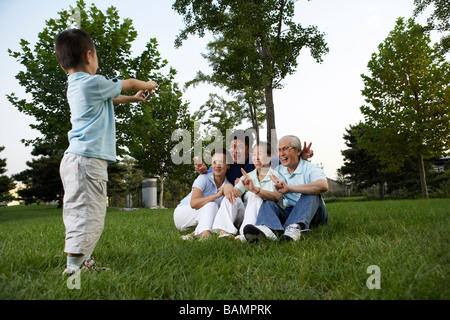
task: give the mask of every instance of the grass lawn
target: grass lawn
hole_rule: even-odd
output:
[[[263,242],[255,244],[241,243],[230,240],[182,241],[173,223],[173,209],[161,210],[142,210],[125,212],[109,207],[104,232],[93,255],[98,261],[111,267],[111,271],[99,273],[82,272],[80,276],[80,289],[70,290],[61,274],[65,266],[64,241],[64,229],[61,210],[54,207],[34,206],[1,207],[0,212],[0,299],[175,299],[179,300],[216,299],[276,300],[305,299],[450,299],[449,273],[450,269],[450,198],[425,200],[370,201],[364,202],[335,202],[327,205],[330,216],[330,225],[314,229],[296,243]],[[366,269],[372,265],[379,266],[381,289],[369,289],[365,283],[370,275]]]

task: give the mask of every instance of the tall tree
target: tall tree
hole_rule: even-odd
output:
[[[380,200],[384,200],[385,190],[385,184],[387,180],[386,173],[382,173],[383,167],[375,156],[371,155],[360,145],[359,141],[366,129],[364,124],[360,122],[359,124],[349,127],[343,137],[348,148],[341,151],[341,152],[344,157],[344,165],[337,171],[342,175],[354,183],[355,187],[359,190],[367,188],[377,184],[379,188],[379,196]]]
[[[380,200],[384,199],[385,194],[391,193],[399,190],[399,192],[407,192],[409,197],[414,197],[419,193],[421,189],[419,177],[415,171],[417,167],[417,157],[404,155],[404,166],[395,172],[387,171],[387,166],[382,164],[376,155],[370,153],[362,146],[361,141],[362,137],[368,140],[368,132],[372,132],[373,128],[368,128],[362,121],[356,125],[350,125],[343,137],[348,148],[341,151],[344,158],[344,163],[342,167],[338,169],[338,174],[347,181],[351,181],[354,187],[358,190],[369,188],[374,185],[378,185],[379,195]],[[429,163],[425,163],[425,168],[428,175],[432,170]],[[372,141],[377,139],[376,135]]]
[[[63,195],[64,194],[63,187],[59,173],[60,158],[57,156],[58,150],[53,149],[53,144],[39,144],[41,143],[35,145],[31,155],[39,157],[25,163],[29,168],[15,175],[13,179],[23,182],[27,188],[18,191],[18,194],[22,200],[24,200],[26,204],[37,202],[50,202],[55,200],[58,201],[58,207],[62,207]]]
[[[149,39],[145,48],[139,55],[132,55],[131,46],[137,35],[131,19],[121,19],[116,8],[112,6],[102,12],[93,3],[89,9],[83,0],[78,0],[76,8],[79,19],[79,27],[88,33],[95,43],[99,62],[98,74],[110,77],[128,78],[133,77],[142,80],[154,80],[160,85],[158,97],[150,102],[116,106],[115,110],[117,135],[117,152],[118,156],[127,154],[130,147],[126,144],[138,138],[131,135],[139,133],[136,120],[135,114],[141,112],[142,108],[148,108],[155,103],[160,103],[160,108],[164,109],[165,103],[161,99],[168,96],[176,96],[179,100],[182,94],[174,87],[173,80],[174,70],[170,69],[167,75],[161,73],[166,69],[168,62],[162,58],[157,49],[157,39]],[[38,34],[38,40],[33,49],[29,42],[23,39],[20,41],[21,49],[17,51],[8,50],[10,55],[26,68],[17,74],[16,78],[27,93],[31,94],[31,99],[21,99],[12,92],[7,99],[20,111],[35,118],[35,124],[29,125],[40,132],[42,136],[22,141],[27,145],[34,145],[41,144],[50,145],[55,158],[60,160],[68,146],[67,132],[71,129],[70,118],[70,109],[66,98],[67,84],[67,76],[57,62],[54,52],[54,40],[59,33],[70,27],[72,13],[69,9],[58,12],[59,18],[46,20],[46,26],[43,31]],[[148,172],[156,172],[161,165],[155,161],[145,165]],[[165,126],[164,122],[155,117],[151,125],[153,131],[159,130],[158,125]],[[184,114],[187,107],[175,104],[170,108],[172,112],[177,112],[175,108],[180,107],[180,112]],[[175,131],[176,127],[173,126],[168,128]],[[141,163],[147,160],[141,157]],[[141,130],[150,130],[148,127]],[[167,106],[172,102],[167,101]],[[132,143],[131,148],[136,147]]]
[[[177,47],[191,34],[196,34],[203,38],[207,30],[217,38],[208,44],[208,54],[204,55],[212,67],[213,74],[205,77],[201,72],[198,77],[215,84],[225,86],[230,92],[239,93],[250,91],[257,93],[266,108],[267,140],[272,141],[272,129],[275,133],[275,113],[273,95],[273,90],[282,88],[282,81],[286,76],[294,73],[298,63],[297,59],[302,48],[309,48],[312,56],[318,62],[322,62],[322,56],[329,51],[324,40],[324,34],[320,33],[315,26],[303,27],[293,21],[295,0],[225,0],[212,1],[194,0],[176,0],[173,7],[176,12],[184,16],[185,28],[178,36],[175,43]]]
[[[68,28],[71,14],[68,10],[64,10],[59,13],[59,18],[46,21],[46,26],[43,31],[38,34],[38,41],[32,50],[29,42],[23,39],[20,41],[21,51],[14,52],[10,49],[8,53],[25,67],[25,71],[20,71],[16,76],[20,83],[31,96],[31,100],[19,99],[13,92],[8,97],[9,101],[20,111],[35,118],[36,123],[29,126],[41,132],[41,137],[24,141],[28,145],[42,142],[54,144],[55,149],[60,150],[61,157],[68,145],[67,132],[71,129],[70,120],[70,110],[66,99],[67,76],[56,60],[54,52],[54,40],[59,33]],[[97,73],[105,76],[123,78],[134,77],[143,80],[152,79],[161,83],[165,77],[160,71],[167,66],[168,62],[162,59],[157,49],[157,39],[150,39],[144,51],[139,56],[132,56],[131,45],[138,35],[130,19],[125,19],[121,22],[117,9],[112,6],[102,12],[93,4],[89,9],[83,0],[79,0],[76,7],[79,12],[81,28],[91,36],[95,44],[99,60],[99,68]],[[122,126],[139,107],[134,105],[116,106],[115,113],[117,121],[118,145],[118,155],[123,154],[124,146],[122,138],[126,126]]]
[[[370,152],[378,156],[382,164],[387,166],[388,170],[394,171],[403,166],[405,157],[409,155],[417,156],[423,198],[428,198],[425,170],[423,159],[442,156],[450,148],[450,65],[440,53],[438,45],[430,46],[431,40],[422,27],[410,19],[406,24],[403,18],[399,18],[394,29],[378,48],[378,52],[373,54],[368,64],[370,75],[362,75],[365,87],[362,92],[368,105],[361,106],[361,111],[364,116],[367,127],[373,129],[367,131],[369,139],[362,139],[363,145]]]
[[[46,21],[46,26],[38,35],[38,40],[33,49],[28,41],[20,39],[21,50],[14,52],[9,49],[8,53],[26,68],[15,76],[20,85],[31,95],[30,99],[20,99],[13,93],[7,96],[9,101],[21,112],[34,117],[36,123],[29,126],[39,131],[42,136],[27,140],[22,140],[27,146],[38,143],[53,144],[55,150],[59,150],[60,158],[68,145],[67,133],[71,129],[70,120],[70,110],[66,99],[67,76],[57,62],[54,52],[54,41],[57,35],[68,28],[69,18],[73,13],[68,10],[62,10],[57,19],[50,19]],[[131,59],[131,44],[137,35],[130,19],[125,19],[121,24],[117,10],[113,7],[108,8],[105,14],[93,5],[89,10],[83,0],[78,0],[77,5],[82,29],[91,35],[96,46],[99,59],[99,68],[98,73],[109,77],[126,76],[137,72],[129,66],[137,64],[138,58]],[[120,117],[120,112],[115,113]]]

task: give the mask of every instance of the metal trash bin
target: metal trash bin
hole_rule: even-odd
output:
[[[155,178],[151,178],[149,179],[143,180],[142,185],[142,199],[144,207],[154,209],[158,208],[157,207],[157,179]]]

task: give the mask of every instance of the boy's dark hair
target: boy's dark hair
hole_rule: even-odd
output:
[[[66,70],[77,67],[82,64],[83,60],[83,56],[88,50],[95,51],[95,46],[93,41],[87,33],[80,29],[70,29],[62,32],[58,35],[55,41],[55,49],[56,57],[59,63],[64,70]]]

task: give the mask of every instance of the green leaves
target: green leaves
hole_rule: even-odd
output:
[[[294,10],[294,0],[234,0],[230,1],[176,0],[172,8],[184,17],[185,29],[180,33],[175,42],[178,48],[189,35],[204,36],[207,30],[215,36],[214,40],[208,44],[208,53],[203,56],[210,62],[213,72],[207,81],[216,85],[226,87],[230,92],[240,94],[244,92],[253,91],[260,95],[260,102],[266,105],[268,140],[269,142],[271,129],[275,129],[273,95],[272,90],[282,88],[282,81],[286,76],[294,73],[297,66],[297,59],[302,48],[309,48],[312,55],[317,62],[321,62],[323,57],[328,51],[324,38],[324,34],[319,32],[316,27],[312,26],[305,28],[293,22]]]
[[[362,92],[368,105],[362,106],[361,111],[364,116],[366,124],[373,129],[371,139],[362,139],[362,143],[368,151],[379,156],[380,161],[393,172],[403,166],[405,156],[416,155],[425,159],[442,156],[450,147],[450,65],[440,53],[438,47],[430,45],[431,40],[422,27],[410,19],[406,24],[403,18],[399,18],[394,29],[379,47],[379,51],[373,54],[368,64],[371,75],[362,75],[365,86]]]
[[[15,188],[15,184],[11,178],[5,175],[2,175],[8,170],[4,169],[6,168],[6,159],[4,159],[0,158],[0,202],[9,201],[13,200],[15,198],[14,197],[10,195],[9,191]],[[5,148],[4,146],[0,146],[0,154]]]
[[[190,129],[192,125],[187,104],[182,102],[182,95],[177,84],[173,82],[176,71],[172,68],[167,68],[169,62],[163,59],[158,51],[158,43],[156,39],[149,39],[144,50],[140,54],[133,56],[130,48],[137,35],[131,19],[121,19],[117,9],[112,6],[104,11],[99,10],[93,3],[88,9],[84,1],[80,0],[76,4],[79,11],[81,28],[91,36],[96,46],[99,65],[97,73],[108,77],[129,78],[136,78],[143,81],[153,80],[158,83],[157,93],[147,102],[116,106],[115,110],[117,135],[118,156],[130,155],[135,158],[147,174],[156,174],[162,177],[171,174],[183,174],[184,171],[174,167],[170,158],[170,151],[175,143],[170,141],[172,131],[178,128]],[[46,26],[38,35],[38,40],[34,46],[24,39],[20,41],[21,49],[16,52],[8,50],[9,54],[25,68],[16,75],[20,84],[31,97],[22,99],[12,93],[7,96],[9,101],[21,112],[34,117],[35,123],[29,126],[40,131],[41,136],[34,139],[23,141],[28,145],[44,145],[52,150],[51,162],[47,163],[52,173],[57,172],[59,161],[68,146],[67,132],[71,129],[70,118],[70,109],[66,99],[67,83],[67,76],[58,64],[54,52],[54,41],[57,35],[68,28],[69,17],[73,14],[66,9],[58,13],[59,17],[46,20]],[[29,162],[30,170],[24,172],[24,179],[39,169]],[[46,179],[38,179],[40,184]],[[59,175],[54,176],[59,180]]]

